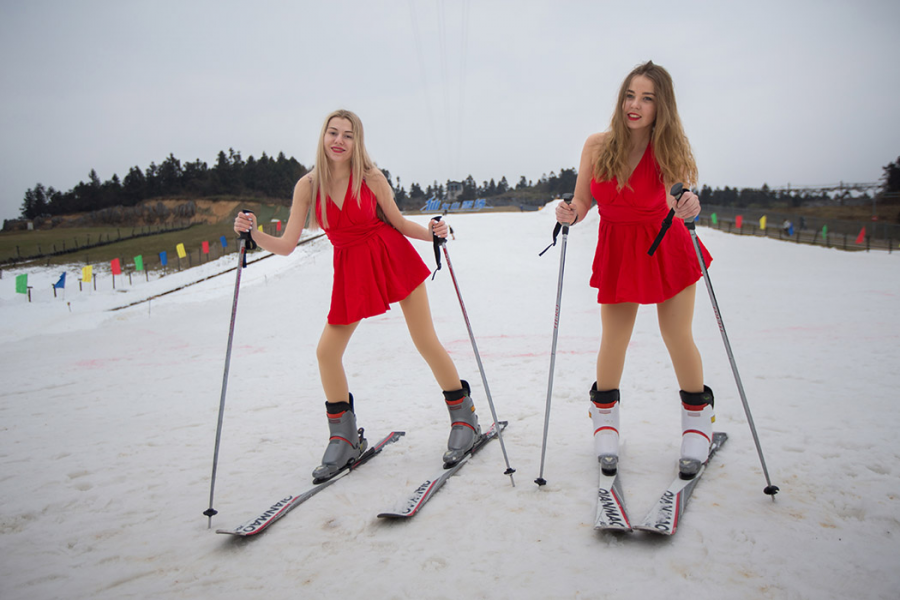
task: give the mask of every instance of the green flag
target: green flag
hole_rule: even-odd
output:
[[[143,262],[142,255],[139,255],[134,257],[135,270],[138,271],[143,271],[144,267],[143,266]]]
[[[717,225],[717,217],[716,213],[712,213],[711,216],[711,221],[712,225]]]
[[[825,237],[826,237],[828,232],[828,228],[827,224],[825,225],[823,225],[822,232],[822,236]]]
[[[27,274],[21,274],[16,277],[16,293],[26,294],[28,286],[27,279]]]

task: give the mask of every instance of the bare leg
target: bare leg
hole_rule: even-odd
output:
[[[704,388],[702,360],[693,338],[692,329],[696,284],[690,286],[672,298],[658,305],[658,319],[661,333],[670,355],[679,385],[681,390],[694,393],[703,392]]]
[[[457,369],[451,358],[438,339],[434,327],[425,285],[423,282],[403,300],[399,303],[404,314],[411,337],[415,346],[430,368],[437,382],[443,391],[454,391],[462,388]]]
[[[601,343],[597,361],[597,390],[605,391],[619,388],[621,377],[623,372],[626,352],[632,334],[639,305],[635,303],[601,304],[601,318],[602,328]]]
[[[348,325],[335,325],[327,324],[320,338],[317,350],[317,354],[320,376],[327,403],[348,402],[349,388],[342,362],[342,358],[352,335],[359,323],[358,322]]]

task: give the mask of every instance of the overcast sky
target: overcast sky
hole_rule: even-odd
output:
[[[162,161],[171,153],[184,162],[199,159],[213,165],[219,150],[235,149],[244,157],[283,152],[310,167],[322,120],[334,108],[349,108],[362,117],[369,154],[405,186],[472,177],[478,182],[506,176],[510,183],[576,166],[585,137],[608,126],[619,85],[632,67],[651,58],[673,75],[680,112],[698,161],[701,181],[714,187],[750,187],[879,181],[885,165],[900,157],[900,2],[883,0],[614,2],[549,0],[298,1],[148,0],[0,0],[0,219],[17,217],[25,191],[39,182],[67,192],[95,168],[102,181]]]

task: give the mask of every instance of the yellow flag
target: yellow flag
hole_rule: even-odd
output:
[[[766,216],[762,216],[759,222],[760,224],[760,228],[763,230],[767,229],[766,228],[767,217]]]
[[[186,257],[186,252],[183,243],[179,243],[176,248],[177,252],[179,258],[183,258],[182,259]]]
[[[263,226],[260,224],[258,224],[258,228],[257,226],[258,231],[262,232],[263,230]]]
[[[92,266],[89,265],[82,268],[82,282],[92,282]]]

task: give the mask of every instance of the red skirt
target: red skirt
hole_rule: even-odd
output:
[[[429,276],[430,271],[410,242],[398,231],[389,225],[379,222],[373,234],[366,237],[364,241],[347,246],[334,248],[334,276],[330,311],[327,319],[329,324],[351,324],[365,318],[385,313],[390,309],[389,305],[404,299]]]
[[[607,223],[601,218],[597,247],[593,263],[593,270],[590,286],[598,289],[598,303],[609,304],[628,302],[643,304],[656,304],[666,301],[696,282],[703,276],[689,232],[681,219],[675,219],[652,257],[647,253],[660,229],[661,222],[619,223]],[[712,257],[700,241],[701,252],[706,266],[711,265]]]

